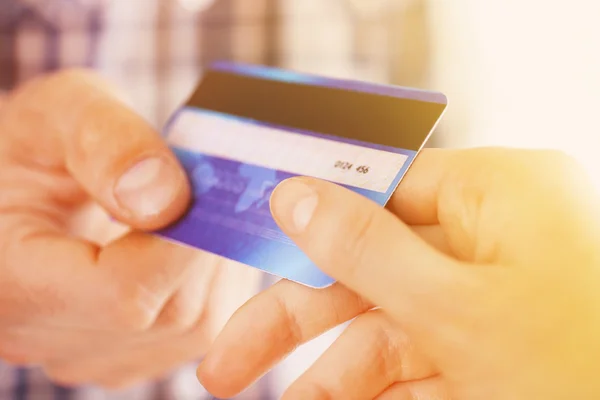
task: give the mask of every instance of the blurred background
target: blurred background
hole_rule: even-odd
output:
[[[600,110],[600,3],[596,0],[177,0],[159,0],[159,7],[140,7],[140,0],[79,0],[66,7],[60,0],[0,0],[0,89],[7,90],[48,68],[40,61],[49,47],[62,57],[54,67],[90,65],[119,84],[130,97],[132,106],[159,127],[191,92],[207,63],[224,59],[279,66],[303,72],[430,89],[447,94],[450,106],[429,146],[464,147],[493,145],[559,149],[572,154],[586,166],[600,188],[600,129],[596,120]],[[297,368],[282,368],[284,378],[276,383],[283,388],[326,347],[338,332],[334,331],[307,345],[285,363]],[[59,32],[58,26],[72,33],[55,42],[47,42]],[[17,55],[18,65],[7,65],[11,55]],[[91,39],[86,30],[91,25],[98,34]],[[89,63],[90,42],[94,52],[93,61]]]
[[[283,34],[283,42],[302,46],[303,51],[296,58],[284,57],[285,64],[306,70],[442,91],[448,96],[450,107],[430,145],[452,147],[497,145],[562,149],[574,155],[587,166],[600,187],[600,159],[598,152],[600,137],[597,116],[600,111],[600,26],[597,20],[600,15],[600,2],[592,0],[553,1],[525,0],[357,0],[338,1],[312,0],[296,1],[290,0],[284,13],[294,21]],[[353,59],[353,68],[349,69],[335,63],[331,55],[331,47]],[[309,24],[314,32],[322,40],[316,40],[307,33]]]
[[[448,95],[450,107],[430,146],[466,146],[499,145],[558,148],[574,154],[598,177],[600,166],[595,153],[599,132],[595,118],[600,106],[600,29],[597,19],[600,14],[600,2],[592,0],[267,0],[54,0],[2,0],[0,16],[0,90],[48,69],[40,60],[49,49],[60,54],[60,62],[52,63],[53,68],[90,64],[120,84],[131,97],[135,107],[159,126],[190,92],[201,73],[201,67],[211,61],[225,59],[279,66],[307,72],[438,90]],[[86,59],[91,47],[87,31],[91,26],[99,34],[93,40],[93,60]],[[47,37],[58,36],[62,30],[71,32],[50,46]],[[7,68],[2,61],[12,59],[19,59],[20,65]]]
[[[182,7],[165,6],[163,12],[179,13],[181,18],[198,18],[202,23],[191,36],[170,39],[188,42],[185,46],[178,44],[177,51],[192,54],[199,51],[204,42],[235,41],[235,36],[258,35],[254,46],[217,46],[207,54],[202,50],[204,60],[232,58],[243,61],[281,66],[304,72],[425,88],[445,92],[451,105],[430,145],[451,147],[496,145],[558,148],[575,155],[591,171],[600,187],[600,161],[596,154],[600,135],[596,116],[600,111],[600,26],[597,21],[600,11],[600,2],[592,0],[384,0],[180,0]],[[143,102],[153,97],[140,94],[135,103],[150,116],[162,121],[192,87],[198,71],[188,68],[189,79],[178,79],[179,85],[161,88],[149,83],[139,82],[124,69],[114,70],[114,66],[105,70],[133,93],[161,89],[170,106],[158,116]],[[128,1],[119,1],[111,7],[116,23],[125,24],[128,19],[142,17],[128,12]],[[223,17],[231,7],[238,7],[240,18],[236,21]],[[111,39],[105,39],[105,52],[112,52]],[[131,43],[140,51],[146,51],[143,43]],[[162,18],[149,12],[148,19]],[[182,73],[182,69],[171,69],[172,73]],[[131,59],[131,52],[122,56]]]

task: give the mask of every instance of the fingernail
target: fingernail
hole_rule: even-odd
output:
[[[181,189],[182,174],[178,168],[174,165],[165,160],[158,157],[146,159],[136,164],[120,177],[115,187],[115,195],[121,206],[125,208],[132,214],[138,218],[145,218],[157,215],[167,209],[178,194]]]
[[[292,178],[281,183],[274,191],[271,198],[271,207],[273,215],[283,230],[288,232],[297,234],[303,232],[310,222],[318,204],[318,196],[316,192],[313,188],[297,179]]]

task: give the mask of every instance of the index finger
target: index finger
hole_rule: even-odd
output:
[[[423,149],[419,154],[408,171],[388,203],[387,208],[408,225],[431,225],[438,224],[438,194],[441,182],[452,160],[459,156],[460,150],[432,149]]]
[[[311,289],[289,281],[283,280],[250,300],[232,316],[214,343],[198,370],[198,377],[210,392],[222,398],[231,398],[248,386],[284,357],[302,344],[372,308],[372,306],[355,293],[338,284],[323,290]],[[244,332],[244,340],[240,341],[240,332]]]

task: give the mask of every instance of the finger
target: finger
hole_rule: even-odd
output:
[[[224,390],[227,394],[241,390],[251,384],[276,363],[300,345],[328,330],[352,318],[372,306],[340,285],[324,290],[314,290],[286,281],[280,281],[276,285],[255,297],[234,314],[198,370],[199,375],[204,383],[216,391]],[[443,251],[447,251],[447,244],[439,226],[419,226],[411,228],[422,238]],[[246,332],[246,340],[239,342],[239,332]],[[256,315],[262,315],[257,323]],[[273,340],[264,340],[272,336]]]
[[[165,304],[155,322],[150,328],[141,332],[127,331],[79,329],[32,325],[31,320],[28,325],[11,326],[0,330],[0,342],[5,349],[11,349],[13,354],[19,354],[31,363],[63,363],[67,360],[90,358],[99,354],[103,357],[110,357],[112,353],[121,353],[132,346],[156,342],[190,331],[198,322],[206,309],[207,299],[214,285],[216,270],[220,261],[216,256],[199,252],[183,275],[183,285],[176,287],[166,285],[174,293]],[[156,293],[161,289],[148,287],[149,291]],[[137,276],[131,275],[126,279],[141,280]],[[166,250],[172,246],[167,244]]]
[[[388,209],[409,225],[440,224],[447,235],[449,245],[455,255],[461,259],[472,262],[513,264],[523,254],[532,254],[531,246],[539,242],[540,254],[545,254],[545,248],[559,246],[571,237],[577,237],[576,231],[590,231],[590,218],[600,218],[596,209],[597,196],[593,191],[594,186],[585,172],[572,158],[555,151],[484,148],[460,150],[424,149],[418,156],[388,204]],[[548,232],[561,232],[553,237]],[[548,239],[540,242],[540,236]],[[523,225],[523,220],[532,221]]]
[[[161,309],[151,330],[163,334],[181,333],[189,330],[196,324],[202,314],[206,311],[209,295],[212,291],[216,276],[219,272],[221,260],[218,256],[208,253],[171,245],[164,246],[169,255],[172,250],[188,253],[190,258],[182,261],[179,266],[172,263],[165,264],[166,270],[162,275],[163,279],[157,280],[153,278],[152,283],[147,286],[148,290],[153,293],[164,291],[164,296],[170,296]],[[132,279],[140,282],[147,280],[145,272],[141,277],[130,275],[122,279]],[[169,278],[170,272],[178,270],[182,271],[180,276],[173,275]],[[175,285],[167,285],[170,278]],[[153,236],[150,241],[157,240]]]
[[[113,348],[104,353],[97,353],[90,357],[55,360],[44,365],[45,372],[55,381],[65,385],[74,385],[91,384],[110,389],[121,389],[145,381],[156,379],[184,364],[198,360],[206,351],[210,341],[202,317],[189,331],[168,337],[158,338],[154,341],[130,342],[130,346],[126,348]]]
[[[438,214],[438,197],[440,186],[453,162],[462,155],[462,150],[434,149],[423,149],[418,155],[388,203],[386,207],[408,225],[430,225],[439,223]]]
[[[330,348],[288,389],[283,398],[287,400],[299,399],[306,400],[344,399],[351,400],[371,399],[396,382],[424,379],[436,375],[436,370],[430,362],[417,352],[406,335],[379,309],[358,316]]]
[[[183,212],[189,200],[190,192],[185,174],[175,157],[156,131],[115,96],[114,91],[102,80],[92,73],[80,71],[67,71],[37,80],[18,91],[5,108],[0,121],[4,133],[10,136],[12,154],[21,161],[47,168],[66,168],[82,187],[115,217],[139,229],[155,229],[170,223]]]
[[[481,195],[481,189],[489,188],[491,182],[495,186],[517,185],[519,180],[533,172],[552,177],[565,168],[565,162],[558,160],[565,157],[552,152],[494,148],[464,149],[434,149],[428,148],[420,152],[388,203],[388,208],[408,225],[425,225],[440,223],[440,208],[447,208],[446,204],[455,206],[454,202],[440,201],[455,198],[466,200],[472,196]],[[480,186],[479,194],[465,191],[466,186],[471,186],[471,191],[475,186]],[[529,180],[529,184],[537,183]]]
[[[416,226],[411,226],[412,231],[431,246],[438,250],[440,252],[447,255],[452,256],[454,255],[454,251],[450,246],[448,242],[447,236],[443,230],[440,225],[418,225]]]
[[[194,250],[141,233],[131,233],[101,249],[94,245],[66,237],[52,229],[40,230],[40,220],[33,216],[20,218],[8,237],[5,249],[5,264],[0,266],[3,278],[0,282],[0,318],[32,326],[67,327],[83,329],[116,330],[145,330],[152,326],[165,305],[185,282],[187,272],[199,253]],[[195,313],[196,301],[187,300],[189,310],[177,312],[180,317],[187,320],[187,313]],[[179,326],[177,320],[171,320],[172,327]],[[130,257],[135,250],[137,257]]]
[[[39,365],[60,357],[65,358],[80,357],[90,353],[90,351],[99,352],[105,351],[119,339],[120,335],[113,334],[91,330],[78,330],[72,329],[28,327],[24,326],[11,326],[0,330],[0,354],[5,354],[7,350],[14,355],[18,355],[23,362],[32,365]]]
[[[378,396],[377,396],[375,400],[451,400],[452,398],[445,383],[441,377],[437,376],[432,378],[410,382],[402,382],[394,384]]]
[[[99,320],[106,324],[106,311],[103,304],[114,305],[114,294],[107,276],[95,266],[99,248],[95,245],[64,236],[50,223],[43,218],[28,214],[13,218],[3,217],[1,231],[4,236],[3,261],[0,265],[0,319],[20,323],[48,323],[52,325],[69,325],[87,321],[93,324]],[[97,311],[90,314],[91,308]]]
[[[156,236],[137,232],[133,232],[109,244],[98,255],[98,267],[111,278],[113,285],[109,290],[117,293],[121,301],[122,317],[126,319],[120,322],[134,329],[147,331],[158,323],[157,328],[176,331],[189,329],[189,323],[195,323],[209,293],[211,284],[214,279],[219,259],[213,255],[171,242],[166,241]],[[137,257],[130,257],[135,253]]]
[[[106,351],[95,353],[86,357],[58,358],[45,364],[46,372],[57,381],[67,384],[91,383],[102,387],[120,389],[141,382],[157,378],[186,363],[196,361],[204,355],[214,336],[213,327],[215,321],[212,314],[218,309],[217,298],[213,293],[220,289],[219,280],[222,275],[220,270],[213,278],[208,287],[211,291],[206,295],[210,299],[205,303],[204,312],[187,331],[176,332],[172,329],[161,332],[157,335],[149,332],[128,340],[122,341],[121,345],[114,345]],[[227,272],[232,265],[222,258],[214,257],[214,261]]]
[[[305,287],[289,281],[280,281],[272,287],[253,298],[240,308],[232,317],[215,341],[206,357],[198,369],[198,377],[206,389],[220,398],[229,398],[242,391],[271,368],[274,364],[301,344],[371,308],[369,304],[364,302],[360,297],[338,284],[323,290],[317,290]],[[244,332],[244,340],[240,341],[240,332]]]
[[[434,334],[431,328],[443,322],[453,325],[462,312],[460,307],[470,304],[473,292],[479,285],[475,272],[445,255],[428,244],[391,213],[360,195],[336,185],[311,178],[294,178],[284,182],[274,192],[271,202],[273,215],[281,227],[316,264],[332,277],[390,312],[410,329],[419,328],[419,334],[429,335]],[[454,299],[453,307],[448,307],[448,298]]]

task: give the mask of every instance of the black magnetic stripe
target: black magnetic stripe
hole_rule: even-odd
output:
[[[313,85],[293,83],[266,79],[210,69],[205,75],[197,90],[188,101],[188,106],[224,113],[297,129],[310,131],[392,147],[418,151],[434,126],[445,108],[444,104]]]

